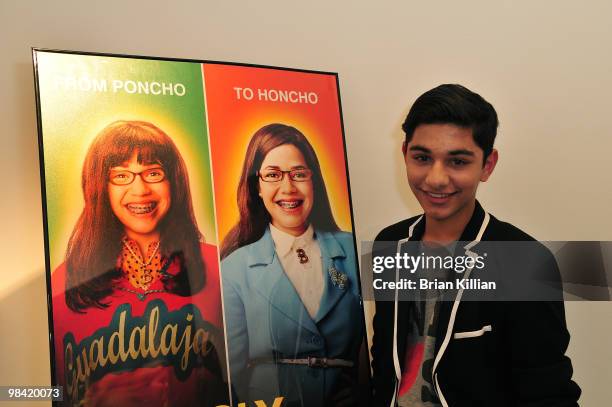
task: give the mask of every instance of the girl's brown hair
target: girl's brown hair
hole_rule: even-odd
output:
[[[255,132],[248,145],[237,192],[237,200],[240,218],[238,222],[230,231],[223,241],[221,248],[221,258],[224,258],[239,248],[259,240],[263,235],[271,219],[259,195],[259,180],[257,174],[266,155],[275,148],[287,144],[292,145],[299,149],[312,173],[314,201],[309,218],[310,223],[318,230],[325,231],[335,231],[339,230],[333,216],[317,156],[311,145],[303,134],[295,128],[287,125],[274,123],[264,126]]]
[[[188,296],[201,290],[205,283],[206,270],[201,256],[199,243],[202,238],[194,216],[186,167],[173,141],[160,129],[151,123],[142,121],[115,121],[102,130],[93,141],[87,153],[82,170],[82,189],[84,197],[84,207],[70,237],[66,254],[66,302],[69,308],[79,313],[90,307],[105,308],[108,304],[103,300],[114,292],[114,281],[123,275],[116,264],[122,247],[121,240],[124,234],[124,226],[113,213],[109,202],[108,187],[110,169],[126,163],[136,151],[138,162],[145,164],[159,163],[164,169],[170,185],[171,207],[158,226],[160,233],[160,251],[162,255],[180,261],[180,271],[174,276],[164,281],[165,290],[178,295]]]

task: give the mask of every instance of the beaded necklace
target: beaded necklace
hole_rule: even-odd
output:
[[[144,301],[149,294],[169,292],[167,289],[155,289],[151,290],[145,289],[139,290],[118,286],[116,288],[122,291],[136,295],[139,300]],[[173,262],[176,257],[173,255],[164,260],[160,269],[155,271],[163,281],[172,277],[167,271],[167,270]],[[159,243],[157,243],[149,259],[149,261],[140,263],[151,265],[151,263],[155,264],[154,259],[159,256],[161,261],[161,256],[158,251],[159,249]],[[124,239],[124,245],[127,245],[125,249],[136,258],[140,258],[136,254],[135,250],[131,249],[129,245],[129,240]],[[125,263],[125,257],[122,253],[122,263]],[[124,270],[124,274],[129,278],[129,274]],[[130,281],[135,288],[137,287]],[[151,252],[151,246],[148,251]],[[124,265],[121,269],[125,269]]]
[[[121,267],[124,273],[133,287],[147,291],[150,285],[156,281],[161,277],[160,271],[162,268],[162,260],[159,252],[160,242],[156,242],[149,245],[148,250],[148,257],[144,258],[140,255],[140,251],[134,242],[126,238],[122,240],[124,248],[121,255],[122,261]]]

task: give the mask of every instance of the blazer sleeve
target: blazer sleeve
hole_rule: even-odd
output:
[[[393,337],[394,315],[394,303],[391,301],[377,300],[376,303],[376,309],[373,321],[373,335],[371,351],[372,357],[372,367],[373,375],[372,379],[373,401],[373,405],[377,407],[389,406],[392,400],[396,385],[395,369],[393,363]],[[376,238],[373,247],[373,254],[379,255],[384,251],[382,242],[393,239],[386,235],[385,231],[381,231]]]
[[[503,304],[506,333],[506,349],[508,349],[511,363],[511,375],[518,406],[540,407],[549,406],[564,407],[577,406],[581,391],[578,385],[571,379],[573,371],[571,361],[565,354],[569,343],[570,336],[566,324],[559,269],[554,257],[550,253],[546,263],[548,278],[557,282],[559,295],[556,301],[507,302]]]
[[[372,365],[373,375],[372,382],[374,406],[389,406],[391,402],[396,383],[392,352],[393,346],[393,302],[385,301],[376,302],[376,312],[373,321],[373,326],[374,332],[371,351],[372,355]]]

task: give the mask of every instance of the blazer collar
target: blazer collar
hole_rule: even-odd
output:
[[[316,238],[319,244],[321,251],[323,257],[336,258],[346,258],[346,254],[344,250],[340,244],[334,236],[334,234],[330,232],[316,231]]]
[[[265,231],[263,236],[257,241],[250,245],[247,256],[247,262],[250,267],[257,265],[269,265],[273,262],[276,252],[269,226]],[[315,237],[319,244],[322,256],[332,258],[346,258],[346,253],[340,244],[331,232],[319,231],[315,231]]]
[[[275,255],[275,247],[271,235],[270,229],[267,227],[262,237],[248,247],[247,260],[248,267],[252,267],[258,265],[268,265],[272,263]]]
[[[470,242],[475,240],[480,230],[485,217],[485,212],[480,204],[476,199],[476,205],[473,214],[459,239],[460,242]]]
[[[254,285],[257,289],[275,308],[298,324],[315,333],[319,333],[318,329],[315,324],[326,317],[346,292],[347,288],[341,289],[331,283],[330,270],[333,266],[340,273],[347,273],[341,267],[342,262],[335,262],[334,260],[348,257],[341,245],[331,232],[314,231],[320,247],[323,262],[322,266],[324,274],[324,291],[319,309],[313,320],[308,314],[292,284],[282,269],[278,256],[276,256],[274,244],[269,228],[267,228],[262,238],[250,245],[247,257],[247,263],[252,273],[256,273],[254,277]]]

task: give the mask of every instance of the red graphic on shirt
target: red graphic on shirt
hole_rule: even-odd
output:
[[[417,342],[414,346],[407,349],[404,365],[405,367],[402,376],[399,391],[399,395],[401,396],[407,393],[411,388],[415,382],[421,368],[424,351],[424,342]]]

